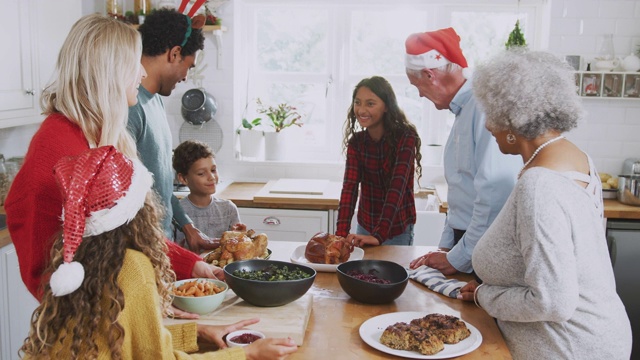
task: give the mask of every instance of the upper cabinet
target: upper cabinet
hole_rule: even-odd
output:
[[[0,0],[0,40],[10,51],[0,58],[0,68],[2,72],[0,79],[0,128],[10,127],[37,123],[43,120],[40,109],[39,100],[42,89],[52,76],[59,49],[74,22],[81,18],[81,0],[59,0],[55,1],[35,0]]]
[[[33,38],[34,34],[29,18],[31,12],[32,1],[8,0],[0,0],[1,7],[3,10],[0,14],[0,26],[2,30],[0,34],[0,41],[11,51],[0,58],[0,67],[4,73],[0,82],[0,121],[4,122],[12,118],[22,118],[37,115],[38,85],[38,74],[34,62]]]

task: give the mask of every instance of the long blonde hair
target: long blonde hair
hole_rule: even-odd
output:
[[[97,14],[83,16],[74,24],[60,51],[53,80],[45,87],[41,99],[41,104],[44,114],[61,113],[80,127],[91,146],[112,145],[130,158],[137,158],[135,143],[126,128],[128,111],[126,89],[139,79],[137,75],[139,71],[142,48],[140,35],[134,28],[113,18]]]

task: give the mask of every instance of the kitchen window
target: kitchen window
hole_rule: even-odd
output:
[[[237,89],[236,120],[238,126],[243,116],[249,119],[256,117],[256,99],[275,105],[282,102],[293,104],[305,115],[302,128],[285,128],[294,162],[343,162],[342,142],[344,125],[354,86],[362,79],[374,75],[384,76],[393,86],[401,107],[419,130],[423,145],[445,143],[453,118],[449,112],[436,110],[429,100],[419,98],[417,91],[407,80],[404,67],[404,42],[408,34],[451,26],[459,33],[463,50],[471,66],[482,61],[503,48],[509,34],[518,18],[530,48],[543,48],[543,24],[548,2],[544,0],[516,1],[475,1],[471,4],[459,1],[421,1],[405,0],[383,1],[342,0],[328,1],[300,0],[296,1],[238,0],[235,9],[240,41],[236,43],[236,54],[243,54],[235,64],[236,76],[243,85]]]

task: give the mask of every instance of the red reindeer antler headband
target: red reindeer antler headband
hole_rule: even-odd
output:
[[[195,4],[191,8],[188,14],[184,15],[186,16],[188,25],[184,40],[181,44],[181,48],[186,44],[190,36],[193,29],[200,29],[205,25],[206,19],[204,15],[193,16],[198,10],[205,2],[207,0],[196,0]],[[181,4],[178,10],[179,13],[183,13],[186,7],[190,0],[182,0]]]

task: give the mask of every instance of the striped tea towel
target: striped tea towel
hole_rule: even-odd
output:
[[[460,288],[467,284],[466,282],[460,281],[453,279],[448,279],[438,270],[423,265],[413,270],[407,269],[409,278],[426,286],[431,290],[452,298],[457,298]]]

